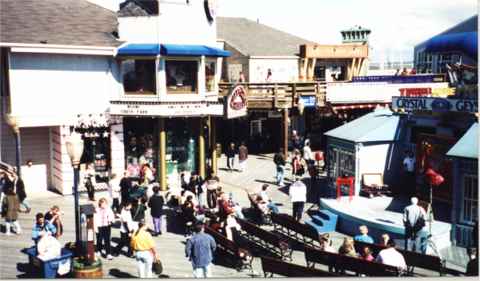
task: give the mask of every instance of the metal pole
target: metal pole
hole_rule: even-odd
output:
[[[429,219],[429,231],[430,235],[432,235],[432,231],[433,215],[433,190],[431,182],[430,184],[430,202],[429,215],[428,213]]]
[[[283,147],[285,160],[289,159],[288,158],[288,117],[289,113],[288,112],[288,108],[285,108],[283,112],[283,118],[282,122],[283,128]]]
[[[160,187],[162,191],[166,191],[167,189],[167,184],[166,153],[166,137],[165,124],[165,120],[164,118],[160,118],[159,120],[158,118],[159,124],[159,165]]]
[[[204,125],[203,118],[199,118],[199,126],[198,143],[198,147],[199,151],[198,155],[199,159],[199,169],[198,167],[199,175],[200,177],[205,178],[205,161],[206,163],[205,154],[205,146]]]
[[[21,145],[20,134],[20,130],[18,129],[19,130],[15,130],[14,135],[15,133],[16,151],[16,162],[17,174],[21,179],[21,161],[22,163],[21,156]]]
[[[81,252],[80,250],[81,246],[80,235],[80,221],[79,200],[78,186],[79,176],[79,168],[78,164],[74,166],[74,180],[73,191],[74,197],[75,219],[75,238],[76,252],[77,256],[79,256]]]

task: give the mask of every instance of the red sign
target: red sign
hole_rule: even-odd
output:
[[[430,88],[400,88],[399,91],[400,91],[400,95],[404,97],[416,97],[431,96],[432,92],[432,89]]]
[[[241,117],[246,116],[247,112],[247,93],[245,89],[242,85],[237,85],[231,89],[230,94],[225,98],[225,102],[224,111],[225,118],[229,119]]]
[[[340,200],[341,198],[341,189],[342,185],[350,186],[349,187],[349,201],[351,201],[353,197],[354,189],[354,182],[355,178],[353,177],[348,177],[344,178],[342,177],[338,177],[336,181],[337,193],[337,200]]]

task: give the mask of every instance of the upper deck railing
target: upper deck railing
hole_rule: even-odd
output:
[[[326,90],[326,83],[322,82],[289,82],[287,83],[219,83],[219,96],[226,96],[229,90],[235,85],[240,84],[244,86],[247,92],[248,104],[248,108],[265,109],[288,108],[297,107],[299,98],[304,97],[315,97],[315,106],[325,106]]]
[[[406,76],[392,75],[370,76],[355,76],[352,78],[352,82],[378,82],[397,83],[395,84],[402,83],[422,83],[443,82],[447,82],[446,75],[442,74],[420,74],[418,75],[410,75]]]

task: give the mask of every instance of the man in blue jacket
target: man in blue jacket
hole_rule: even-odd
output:
[[[211,274],[210,265],[213,259],[213,253],[216,248],[216,244],[214,238],[208,234],[204,233],[204,226],[203,222],[197,222],[195,226],[195,233],[187,242],[185,250],[186,257],[188,257],[192,264],[193,270],[193,276],[196,278],[210,278]]]

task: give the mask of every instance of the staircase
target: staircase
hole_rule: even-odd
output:
[[[331,232],[335,232],[337,223],[338,217],[339,216],[327,210],[319,210],[317,211],[313,211],[310,215],[311,219],[309,219],[305,220],[305,224],[312,226],[319,234],[324,233]]]

